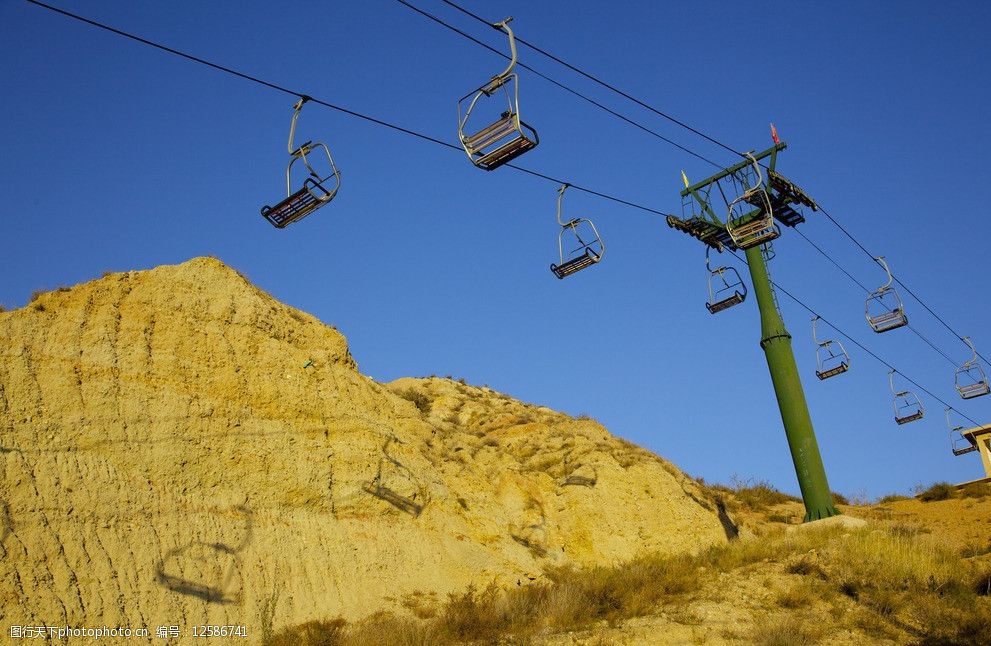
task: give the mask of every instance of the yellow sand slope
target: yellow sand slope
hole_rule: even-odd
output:
[[[253,643],[267,630],[338,615],[353,619],[402,604],[415,591],[443,595],[472,583],[510,585],[539,577],[549,565],[616,563],[640,552],[695,550],[727,539],[722,523],[707,494],[662,459],[613,437],[602,426],[447,379],[404,379],[384,386],[360,374],[342,335],[311,316],[275,301],[216,259],[196,258],[181,265],[110,275],[86,284],[42,295],[21,309],[0,316],[0,624],[147,627],[174,625],[244,624]]]

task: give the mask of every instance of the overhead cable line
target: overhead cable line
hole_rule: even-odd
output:
[[[796,228],[795,231],[810,245],[828,260],[851,280],[869,295],[872,291],[857,279],[817,244]],[[959,367],[956,362],[913,326],[909,324],[906,326],[923,341],[955,367]]]
[[[575,66],[518,36],[515,39],[520,43],[575,72],[662,117],[674,123],[736,155],[743,156],[744,154],[692,126],[654,107],[607,82]],[[965,343],[964,337],[951,326],[901,280],[897,276],[893,276],[895,282],[899,285],[959,340]],[[875,256],[841,224],[820,206],[820,211],[862,251],[876,263]],[[441,0],[446,4],[478,21],[491,26],[490,22],[450,0]],[[976,351],[978,356],[991,366],[991,361]],[[691,151],[687,152],[710,163],[712,162]],[[954,361],[937,349],[945,357],[956,365]],[[848,272],[840,267],[842,271],[852,278]],[[923,338],[928,344],[933,345],[928,339]],[[684,150],[684,146],[677,146]],[[398,1],[408,4],[402,0]]]
[[[807,311],[829,325],[847,339],[887,368],[900,374],[908,381],[931,397],[973,424],[979,426],[977,422],[904,373],[853,337],[821,315],[811,307],[776,282],[771,280],[773,286]],[[740,262],[747,264],[735,251],[729,250],[732,255]]]
[[[570,64],[558,57],[517,36],[516,40],[520,43],[596,83],[616,93],[650,111],[682,127],[738,156],[744,157],[744,153],[740,152],[697,129],[671,115],[664,112],[644,102],[616,87],[579,68]],[[446,4],[482,23],[491,26],[491,22],[449,0],[441,0]]]
[[[516,65],[533,73],[563,90],[599,108],[629,124],[687,153],[718,168],[722,168],[719,164],[668,138],[640,123],[571,88],[524,63],[518,61]],[[509,60],[511,57],[452,25],[404,0],[395,0],[401,4],[492,52]]]
[[[906,291],[911,296],[952,334],[966,344],[964,337],[954,329],[903,282],[896,275],[892,275],[894,281]],[[880,265],[875,256],[844,227],[834,218],[820,205],[819,210],[848,238],[869,257],[876,263]],[[975,350],[976,355],[990,365],[991,363],[988,359]]]
[[[390,129],[464,153],[462,147],[422,133],[318,99],[306,94],[207,60],[84,17],[36,0],[25,0],[30,3],[62,15],[98,28],[223,72],[299,98],[305,98],[311,102]],[[657,215],[667,217],[668,213],[583,186],[552,177],[543,173],[512,164],[505,165],[521,172],[559,184],[568,184],[571,188],[611,201]]]

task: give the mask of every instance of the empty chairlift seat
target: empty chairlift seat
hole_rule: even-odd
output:
[[[288,142],[288,150],[291,156],[286,172],[286,198],[273,206],[266,205],[261,208],[261,215],[277,228],[283,228],[304,218],[331,201],[336,195],[340,187],[340,174],[326,145],[320,142],[308,141],[298,147],[294,147],[294,135],[299,114],[308,97],[303,97],[295,104]],[[292,170],[296,161],[301,161],[308,172],[299,189],[292,191]],[[319,149],[323,151],[319,158],[326,157],[326,163],[311,158],[311,153]]]
[[[774,221],[772,208],[768,194],[764,187],[763,177],[760,167],[752,153],[746,153],[752,161],[756,181],[753,186],[746,187],[744,193],[729,203],[726,224],[726,230],[737,247],[743,250],[763,244],[780,236],[780,230]]]
[[[559,264],[551,263],[550,268],[557,278],[561,279],[574,274],[601,261],[604,251],[604,245],[591,219],[579,218],[564,222],[561,218],[561,211],[563,195],[569,185],[565,184],[558,189],[559,194],[557,204],[557,217],[558,223],[561,227],[558,238],[559,244]]]
[[[964,426],[953,426],[950,416],[951,408],[947,407],[945,410],[946,421],[949,429],[952,453],[956,456],[963,455],[972,452],[977,451],[978,447],[972,435],[964,435]]]
[[[263,206],[260,213],[272,224],[278,228],[283,228],[292,223],[301,220],[331,200],[336,192],[336,187],[332,190],[327,190],[321,182],[311,177],[307,177],[300,189],[273,207]]]
[[[889,384],[894,397],[893,401],[894,415],[896,423],[900,425],[906,424],[923,418],[925,413],[923,405],[920,398],[914,393],[910,391],[896,391],[893,382],[893,377],[896,371],[892,369],[889,373]]]
[[[458,102],[459,124],[458,135],[463,147],[471,162],[476,166],[485,170],[493,170],[528,151],[538,145],[539,139],[535,130],[520,119],[518,93],[518,76],[512,71],[516,64],[517,56],[514,35],[509,26],[512,16],[493,26],[503,31],[508,35],[511,53],[510,63],[507,68],[480,88],[468,94]],[[483,109],[496,94],[505,99],[505,107],[497,120],[472,133],[468,126],[472,115],[478,109]]]
[[[536,132],[526,124],[520,121],[518,113],[508,111],[503,113],[499,121],[474,134],[462,139],[464,147],[473,163],[484,170],[493,170],[535,147],[539,141]]]
[[[813,338],[816,345],[817,370],[816,375],[818,379],[823,380],[843,374],[849,369],[850,359],[848,354],[840,341],[836,340],[830,340],[818,341],[817,334],[817,322],[820,317],[816,316],[812,318],[813,330]]]
[[[736,269],[728,266],[721,266],[714,269],[710,266],[709,247],[706,247],[706,262],[708,290],[708,299],[705,306],[712,315],[742,303],[747,295],[747,288]]]
[[[959,395],[964,399],[971,399],[991,393],[991,388],[986,375],[978,360],[976,349],[968,336],[961,339],[972,349],[972,358],[957,369],[955,376],[955,385]]]
[[[904,310],[904,305],[897,293],[891,286],[893,277],[883,257],[874,258],[885,270],[888,277],[887,283],[877,289],[868,296],[865,305],[865,314],[867,322],[876,333],[883,333],[907,325],[908,320]]]

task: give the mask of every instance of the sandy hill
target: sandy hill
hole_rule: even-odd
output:
[[[216,259],[198,258],[180,265],[118,274],[40,295],[25,307],[0,316],[0,624],[149,627],[164,625],[232,624],[246,626],[252,643],[273,629],[338,615],[351,619],[409,604],[414,594],[441,596],[474,584],[512,586],[534,580],[555,565],[615,564],[643,552],[686,552],[725,542],[732,528],[705,491],[662,459],[610,435],[600,424],[516,401],[494,391],[444,379],[404,379],[382,385],[359,373],[342,334],[309,315],[281,304]]]

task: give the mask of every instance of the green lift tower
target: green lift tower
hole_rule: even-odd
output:
[[[744,250],[761,318],[761,346],[764,350],[806,510],[805,522],[837,515],[816,439],[807,404],[791,346],[791,339],[781,316],[768,272],[767,259],[772,256],[771,241],[780,236],[781,226],[794,227],[805,220],[801,212],[803,206],[817,211],[817,205],[798,187],[775,171],[777,155],[787,147],[786,143],[778,141],[775,132],[775,145],[759,153],[748,153],[745,160],[693,185],[683,176],[686,187],[681,193],[683,204],[682,218],[668,216],[669,226],[695,237],[710,249]],[[709,309],[713,314],[744,301],[746,290],[741,281],[732,278],[736,271],[729,267],[709,268],[710,296]],[[725,211],[725,220],[716,215],[715,207]]]

